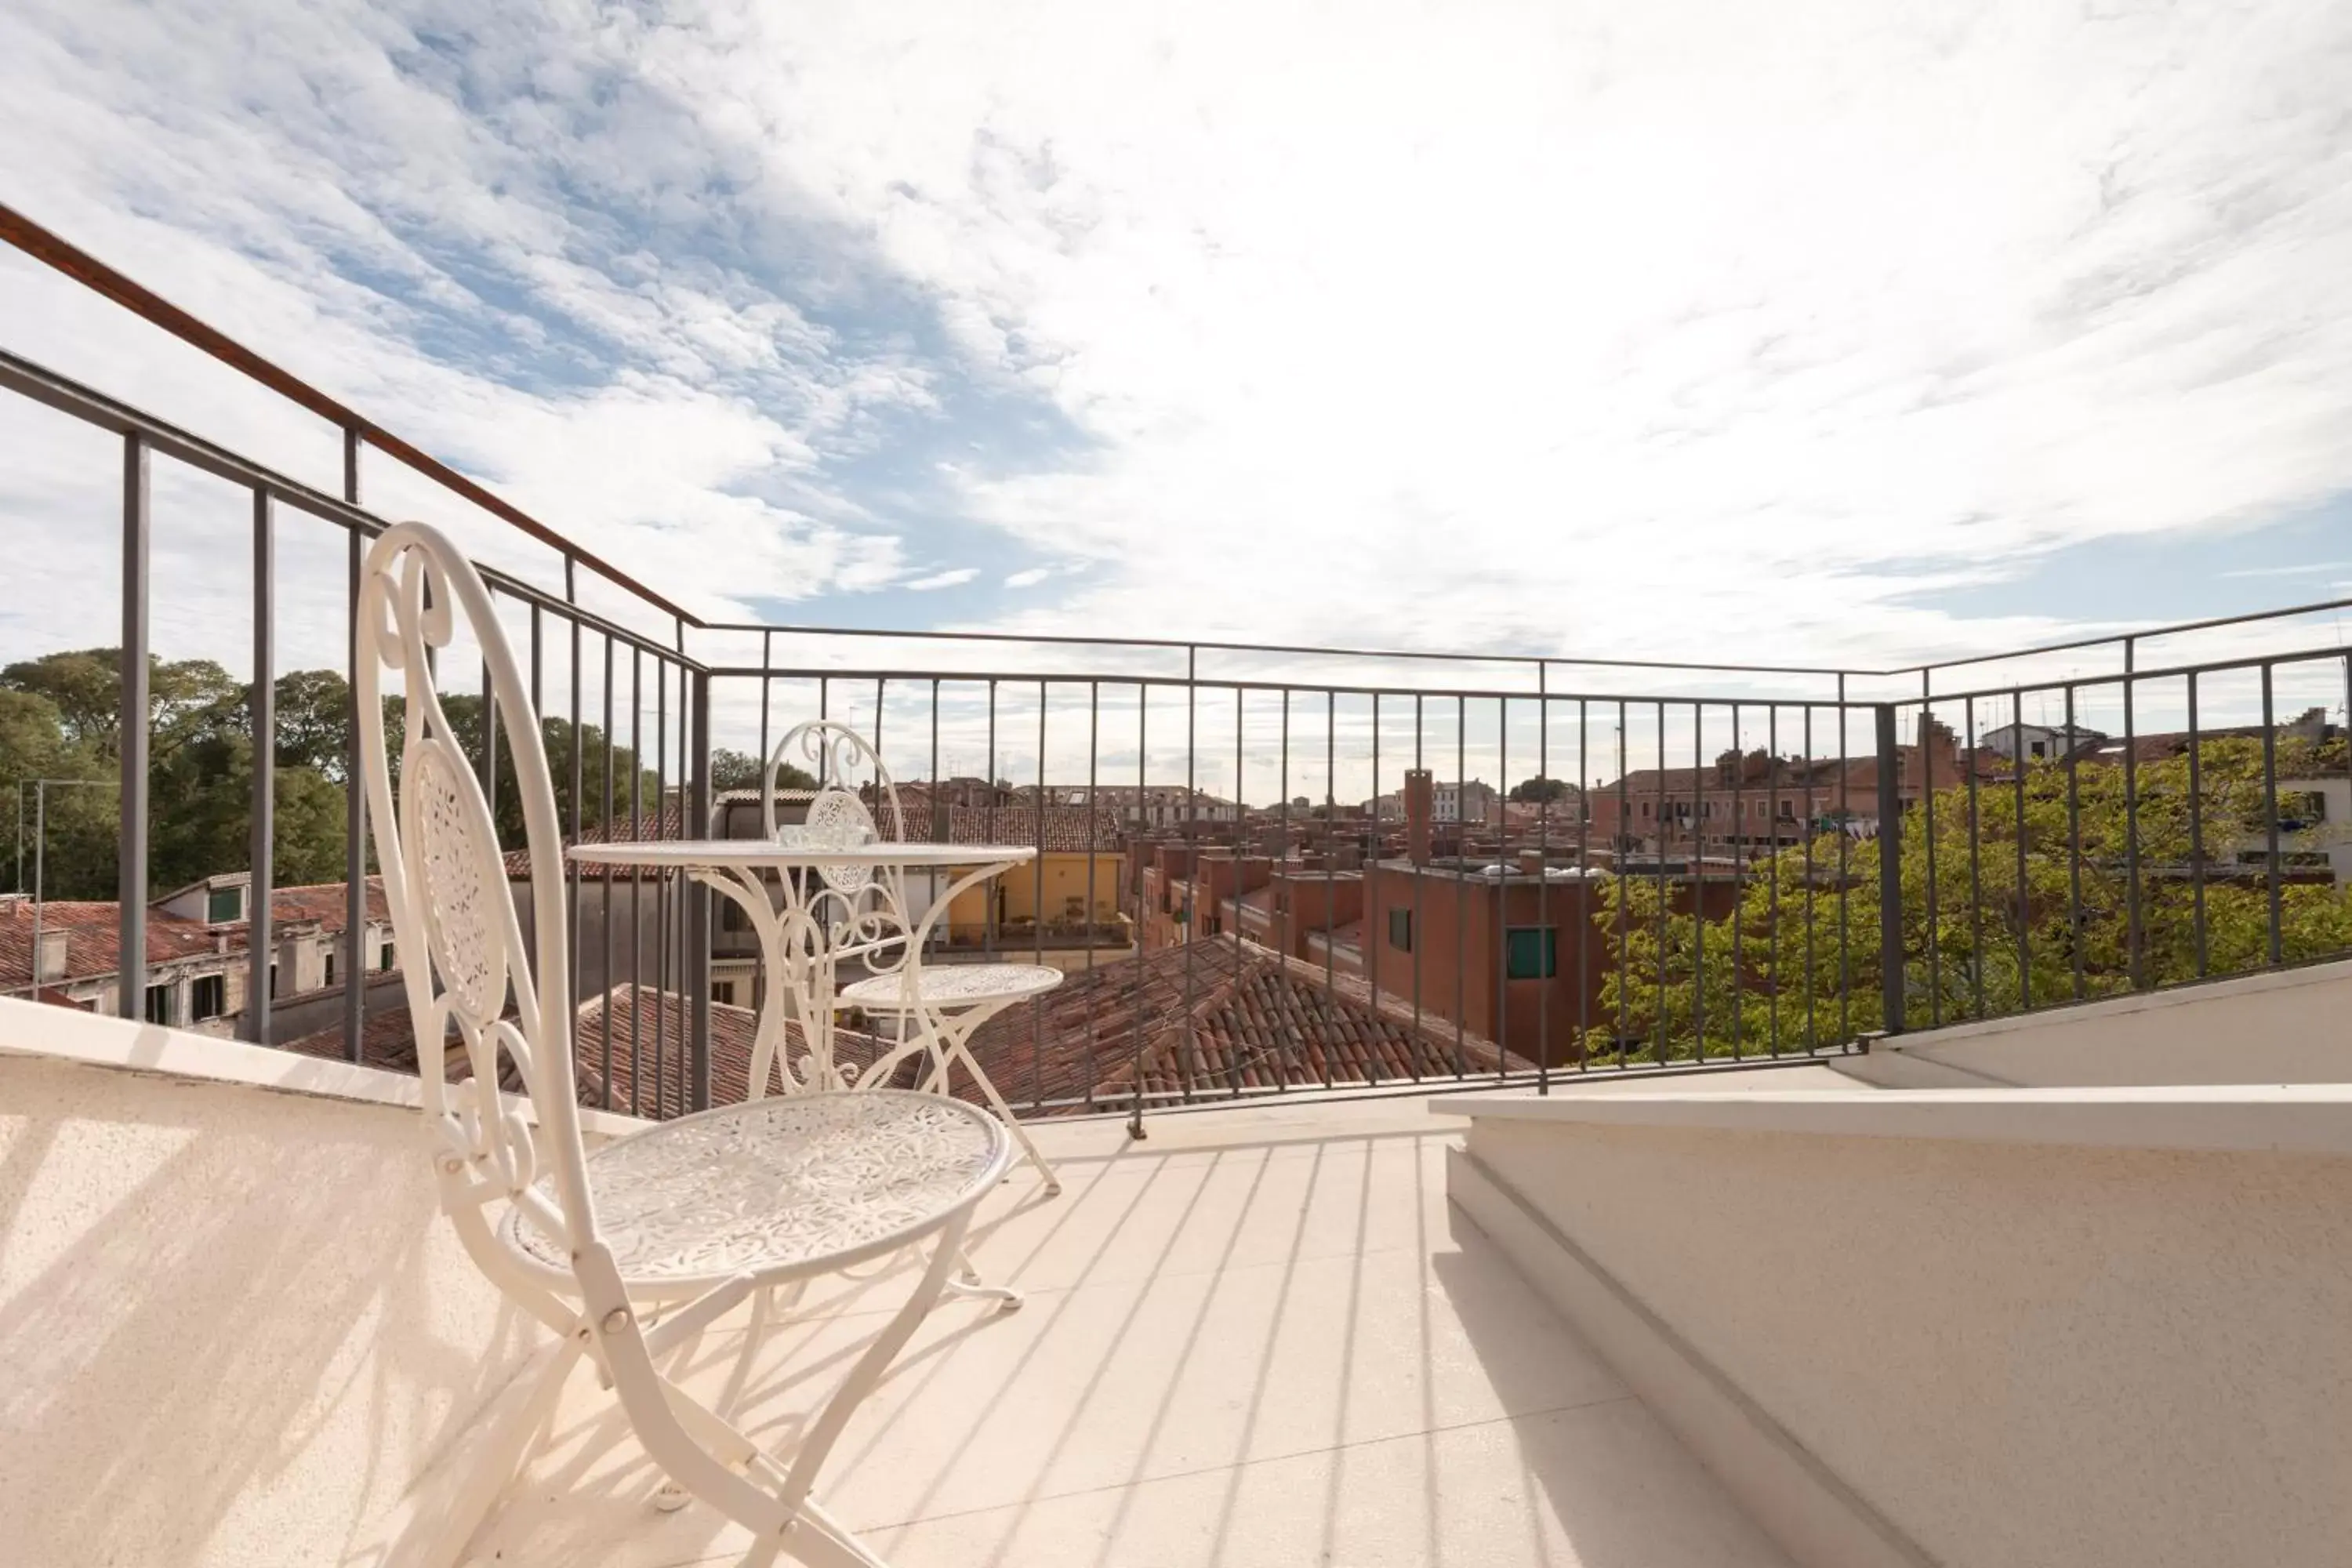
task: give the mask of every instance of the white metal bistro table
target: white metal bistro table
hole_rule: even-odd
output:
[[[1036,858],[1035,847],[890,841],[852,843],[788,828],[783,842],[766,838],[629,841],[573,846],[567,853],[578,864],[682,873],[737,904],[759,941],[769,983],[757,1018],[748,1096],[762,1097],[782,1047],[787,1008],[800,1025],[803,1043],[798,1060],[784,1051],[781,1073],[789,1093],[886,1084],[901,1060],[922,1050],[933,1057],[926,1084],[945,1091],[950,1050],[1019,1136],[1019,1125],[966,1047],[971,1026],[948,1027],[949,1015],[971,1008],[972,1000],[953,984],[923,984],[922,949],[955,896]],[[834,1048],[838,968],[862,959],[873,973],[856,985],[863,1006],[880,1001],[916,1024],[877,1061],[860,1067],[836,1061]],[[905,872],[919,869],[960,871],[950,886],[932,892],[919,915],[904,906]],[[1016,984],[1016,994],[1043,994],[1061,976],[1041,969],[1035,981]],[[955,966],[927,966],[945,979]],[[778,886],[782,902],[772,902],[770,887]]]

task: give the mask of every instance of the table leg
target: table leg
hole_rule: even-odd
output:
[[[788,949],[780,915],[769,901],[765,888],[756,878],[731,868],[722,871],[694,871],[693,877],[740,907],[759,941],[767,981],[766,994],[760,1002],[746,1099],[756,1100],[765,1097],[782,1037],[784,1005],[796,988],[787,963]],[[793,1066],[787,1058],[782,1076],[789,1090],[798,1080]]]
[[[1056,1173],[970,1050],[969,1040],[977,1028],[1008,1006],[1009,1002],[972,1005],[960,1010],[918,1006],[926,1039],[930,1043],[934,1066],[920,1086],[943,1094],[950,1091],[951,1070],[959,1062],[1022,1148],[1025,1157],[1045,1178],[1046,1196],[1057,1196],[1062,1189]]]

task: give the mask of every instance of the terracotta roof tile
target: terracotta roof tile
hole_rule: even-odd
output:
[[[610,825],[593,825],[562,839],[566,847],[578,844],[674,840],[688,837],[686,808],[684,801],[674,795],[666,800],[658,812],[641,815],[634,825],[625,816],[619,816]],[[530,879],[530,870],[529,853],[524,847],[509,847],[503,853],[504,874],[510,879]],[[609,875],[625,880],[632,874],[625,868],[582,867],[581,875],[588,880]]]
[[[1059,989],[992,1019],[974,1035],[973,1054],[1016,1110],[1034,1101],[1118,1102],[1134,1092],[1140,1032],[1141,1072],[1147,1093],[1180,1092],[1187,1083],[1202,1092],[1306,1085],[1351,1085],[1454,1076],[1457,1050],[1451,1025],[1426,1015],[1417,1029],[1410,1009],[1346,975],[1328,978],[1323,969],[1227,934],[1118,960],[1069,976]],[[1500,1051],[1482,1036],[1464,1035],[1461,1063],[1469,1072],[1533,1071],[1535,1064]]]
[[[47,900],[40,905],[41,931],[67,931],[66,978],[79,983],[115,974],[119,968],[119,904],[111,900]],[[242,921],[215,925],[178,917],[152,907],[147,914],[147,963],[152,966],[210,955],[239,959],[247,952],[247,924]],[[315,923],[330,935],[344,930],[345,883],[330,883],[273,889],[273,919],[281,926]],[[0,901],[0,988],[19,987],[31,984],[34,919],[30,900]],[[390,923],[380,879],[370,878],[366,892],[370,920],[382,925]]]
[[[111,975],[120,969],[120,907],[115,901],[46,900],[39,907],[38,927],[42,932],[66,931],[65,979],[78,982]],[[146,963],[155,965],[215,953],[221,942],[213,927],[150,910],[146,925]],[[35,914],[31,900],[9,900],[0,910],[0,987],[24,987],[33,983]],[[241,942],[232,941],[235,951],[243,952]]]

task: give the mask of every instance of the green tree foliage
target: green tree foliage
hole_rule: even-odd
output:
[[[761,788],[764,769],[760,757],[726,748],[714,748],[711,754],[711,786],[715,792]],[[814,789],[816,785],[814,775],[787,761],[780,764],[777,782],[779,789]]]
[[[1537,774],[1510,788],[1508,798],[1513,802],[1529,805],[1562,801],[1571,795],[1571,786],[1565,781]]]
[[[51,655],[0,668],[0,792],[23,798],[27,819],[21,884],[32,887],[35,779],[97,781],[49,788],[40,835],[43,891],[52,899],[108,899],[116,892],[121,688],[119,649],[95,648]],[[209,660],[154,661],[150,668],[150,887],[158,894],[211,874],[248,868],[252,779],[251,689]],[[340,673],[316,668],[287,673],[276,684],[273,876],[278,885],[339,880],[344,873],[352,691]],[[541,729],[562,823],[572,827],[575,742],[582,826],[629,819],[633,795],[640,821],[658,815],[661,781],[625,745],[607,748],[602,728],[549,717]],[[444,696],[444,709],[464,751],[480,766],[483,704],[478,694]],[[522,841],[520,800],[503,735],[494,816],[504,843]],[[385,719],[396,762],[403,713],[400,699],[389,699]]]
[[[1899,863],[1905,1026],[1916,1028],[2192,980],[2200,974],[2200,912],[2206,975],[2248,971],[2269,963],[2269,887],[2263,865],[2241,863],[2240,851],[2267,843],[2262,742],[2230,737],[2200,745],[2193,794],[2188,755],[2138,764],[2131,781],[2116,764],[2030,764],[2022,778],[1947,787],[1903,816]],[[1717,889],[1705,920],[1687,910],[1688,891],[1633,876],[1601,883],[1597,915],[1613,958],[1601,992],[1609,1021],[1587,1033],[1588,1053],[1657,1059],[1831,1046],[1882,1024],[1878,898],[1881,845],[1830,832],[1747,868],[1737,900]],[[2291,963],[2352,951],[2352,889],[2297,881],[2280,887],[2280,956]],[[2283,744],[2279,777],[2326,764]],[[2282,793],[2278,816],[2293,822],[2299,802]]]

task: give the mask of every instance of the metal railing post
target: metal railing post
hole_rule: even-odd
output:
[[[1882,1026],[1888,1035],[1903,1032],[1905,1015],[1905,975],[1903,955],[1899,767],[1895,709],[1882,703],[1875,707],[1882,1002]]]
[[[710,1103],[710,970],[709,892],[698,883],[685,884],[685,968],[688,996],[688,1103],[690,1110],[707,1110]],[[688,783],[688,821],[683,831],[695,837],[709,837],[711,826],[709,675],[697,669],[689,674],[692,768]]]
[[[252,1043],[268,1045],[271,1032],[270,958],[274,942],[274,743],[276,722],[274,679],[274,544],[270,500],[268,491],[257,489],[253,496],[252,536],[253,587],[253,679],[249,727],[253,750],[247,901],[248,966],[243,1037]]]
[[[149,847],[148,828],[150,733],[149,597],[151,529],[148,446],[141,434],[125,437],[122,500],[121,620],[118,884],[119,915],[118,1015],[127,1020],[143,1020],[144,1008]],[[38,975],[38,951],[35,952],[35,974]]]
[[[347,531],[347,677],[350,686],[345,764],[346,876],[343,999],[342,1014],[347,1058],[355,1063],[362,1061],[366,994],[363,952],[367,911],[365,874],[367,824],[360,741],[358,694],[361,651],[359,605],[365,542],[362,529],[352,525]],[[343,431],[343,500],[354,507],[359,504],[360,432],[348,425]]]

